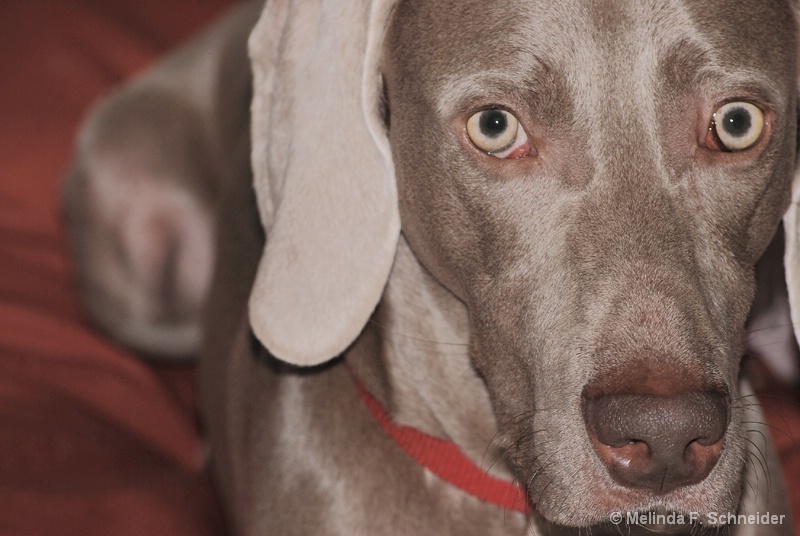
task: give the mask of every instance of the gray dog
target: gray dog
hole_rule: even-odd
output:
[[[508,534],[653,530],[693,532],[725,525],[736,534],[792,534],[782,479],[768,431],[740,366],[746,347],[745,325],[756,293],[754,266],[785,219],[789,300],[799,298],[795,171],[797,100],[796,13],[790,0],[536,0],[487,2],[483,0],[272,0],[243,8],[99,107],[84,129],[79,156],[65,192],[76,260],[89,309],[104,329],[147,354],[185,356],[202,347],[202,397],[216,472],[234,528],[242,535]]]

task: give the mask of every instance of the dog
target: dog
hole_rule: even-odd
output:
[[[103,329],[146,354],[181,358],[200,351],[202,401],[215,474],[236,534],[511,534],[729,531],[738,534],[792,534],[786,494],[767,426],[743,371],[748,317],[756,294],[755,265],[784,221],[788,302],[798,311],[797,118],[797,14],[790,0],[586,0],[503,2],[432,0],[273,0],[246,6],[101,105],[87,121],[64,195],[75,258],[88,309]]]

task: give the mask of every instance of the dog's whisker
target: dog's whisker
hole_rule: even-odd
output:
[[[534,480],[538,477],[546,474],[545,472],[552,464],[551,460],[553,456],[558,452],[554,451],[541,466],[539,471],[530,479],[530,486],[533,486]],[[535,502],[537,504],[540,502],[542,497],[551,484],[553,483],[554,477],[550,477],[547,483],[541,490]]]
[[[513,443],[509,445],[507,449],[500,449],[503,450],[511,450],[512,448],[517,449],[519,445],[537,434],[546,433],[546,430],[529,430],[531,431],[526,431],[521,435]],[[498,431],[486,446],[481,461],[482,467],[485,462],[487,456],[493,444],[499,436],[500,432]],[[486,471],[488,472],[496,463],[502,459],[502,455],[497,453]],[[546,442],[540,444],[546,444]]]
[[[756,477],[756,483],[755,485],[751,482],[749,477],[745,475],[744,480],[744,481],[746,485],[750,490],[754,498],[758,495],[758,480]]]
[[[515,416],[510,418],[503,422],[499,424],[498,429],[504,429],[513,424],[521,420],[533,417],[537,413],[541,410],[533,408],[521,413]]]
[[[741,462],[742,460],[745,469],[752,468],[752,473],[756,479],[756,485],[752,483],[747,470],[745,470],[742,481],[742,489],[744,493],[749,486],[750,491],[754,497],[757,495],[758,486],[759,478],[758,480],[757,468],[754,463],[751,456],[746,453],[743,455],[738,457]],[[732,491],[729,496],[733,497]]]
[[[774,329],[787,328],[791,328],[792,326],[791,322],[782,322],[784,323],[779,323],[768,325],[762,326],[758,328],[752,329],[754,328],[749,328],[744,332],[749,335],[750,334],[757,333]]]
[[[753,424],[766,427],[773,433],[778,433],[787,438],[791,441],[794,441],[794,429],[788,426],[785,427],[777,426],[764,421],[742,421],[742,424]],[[747,432],[758,432],[758,430],[752,429]],[[762,431],[762,436],[767,437]]]
[[[756,434],[760,435],[765,445],[768,440],[766,434],[760,430],[753,428],[749,428],[745,427],[745,434]],[[742,424],[750,424],[765,425],[765,423],[758,421],[742,421]]]
[[[758,462],[767,481],[768,489],[770,486],[771,480],[771,476],[769,471],[767,459],[762,449],[752,440],[745,436],[744,440],[751,445],[756,449],[757,453],[748,450],[748,454],[749,454]],[[754,471],[757,475],[758,475],[758,471]]]
[[[782,412],[772,412],[772,417],[774,418],[778,417],[781,419],[783,426],[772,424],[764,420],[754,421],[744,421],[745,423],[754,424],[765,426],[771,430],[782,434],[793,442],[795,441],[795,427],[793,426],[787,421],[785,412],[781,411]],[[755,402],[747,406],[734,406],[742,408],[746,411],[758,412],[759,416],[760,414],[761,405]],[[786,402],[791,402],[782,397],[771,394],[771,398]],[[798,405],[800,408],[800,404],[792,402],[793,405]]]
[[[528,480],[527,485],[527,489],[531,490],[535,481],[539,474],[545,470],[546,464],[555,454],[555,452],[550,454],[547,459],[544,463],[539,463],[538,456],[532,460],[532,466],[538,465],[538,467],[531,476]]]
[[[788,397],[784,395],[777,394],[761,393],[756,394],[744,395],[738,397],[738,401],[739,400],[747,398],[752,398],[756,400],[762,399],[767,400],[776,400],[790,405],[796,408],[800,408],[800,401]],[[754,404],[758,404],[755,401]]]
[[[467,348],[470,344],[464,342],[444,341],[434,340],[399,332],[395,329],[391,328],[375,319],[371,318],[367,322],[374,325],[380,329],[382,333],[387,334],[420,343],[447,346],[453,346]]]
[[[622,529],[622,524],[620,523],[618,524],[612,524],[615,528],[619,534],[621,536],[629,536],[630,534],[630,527],[626,527],[627,529],[627,535],[623,534]]]

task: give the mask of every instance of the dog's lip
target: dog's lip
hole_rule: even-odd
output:
[[[715,530],[720,527],[701,523],[710,512],[695,512],[688,509],[665,509],[661,507],[643,507],[641,508],[622,508],[598,515],[594,515],[580,523],[572,523],[558,519],[553,520],[536,509],[536,515],[541,522],[557,526],[564,531],[578,531],[584,535],[588,529],[592,535],[609,533],[615,536],[619,536],[622,528],[622,534],[631,534],[629,529],[636,528],[643,528],[647,533],[678,534],[686,533],[697,534],[699,530]],[[674,516],[675,524],[659,523],[660,515],[670,519]],[[640,520],[653,520],[653,523],[628,523],[635,515]]]
[[[630,489],[614,484],[609,485],[601,484],[592,486],[589,495],[596,498],[588,507],[593,514],[585,517],[581,523],[577,525],[562,516],[562,510],[551,512],[540,503],[535,505],[536,513],[545,521],[562,526],[579,527],[614,525],[610,521],[614,515],[621,514],[624,520],[629,513],[647,514],[649,511],[657,514],[670,514],[683,515],[685,519],[704,520],[708,514],[717,511],[721,508],[707,503],[704,495],[695,489],[687,497],[687,490],[703,484],[695,485],[677,489],[665,494],[659,494],[643,489]],[[674,533],[670,529],[664,533]],[[617,536],[620,532],[613,532]]]
[[[673,536],[698,536],[711,531],[716,531],[717,527],[709,527],[696,523],[681,525],[663,525],[653,524],[635,525],[624,522],[617,524],[607,522],[581,527],[570,527],[558,526],[558,531],[550,530],[549,533],[557,533],[561,536],[582,536],[589,533],[595,536],[619,536],[623,534],[627,536],[644,536],[656,534],[661,534]]]
[[[654,534],[698,536],[718,531],[720,527],[703,524],[702,519],[698,514],[685,509],[671,509],[660,505],[660,507],[645,507],[628,510],[617,510],[597,519],[590,519],[581,524],[566,524],[550,520],[539,513],[532,523],[538,524],[543,533],[554,534],[561,536],[581,536],[588,533],[597,536],[646,536]],[[652,522],[633,523],[634,516],[638,520]],[[665,521],[675,521],[671,525]]]

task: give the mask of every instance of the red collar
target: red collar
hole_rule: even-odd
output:
[[[527,514],[532,512],[525,490],[518,483],[499,479],[492,476],[472,462],[454,443],[431,436],[413,428],[393,423],[383,407],[363,386],[353,374],[354,380],[363,401],[375,419],[389,436],[409,455],[420,464],[441,479],[483,501],[506,509]]]

